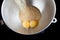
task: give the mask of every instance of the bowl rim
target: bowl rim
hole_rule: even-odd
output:
[[[51,22],[44,28],[41,30],[41,31],[29,34],[26,34],[20,33],[10,28],[5,21],[4,17],[3,19],[3,13],[2,15],[3,11],[3,5],[5,1],[6,0],[3,0],[1,8],[1,12],[2,18],[8,28],[12,30],[14,32],[19,34],[28,35],[32,35],[40,33],[46,29],[51,25],[52,21],[55,17],[56,13],[56,4],[54,0],[51,0],[53,3],[55,9],[54,12]]]

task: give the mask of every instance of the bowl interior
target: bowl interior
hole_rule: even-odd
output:
[[[47,27],[50,23],[52,20],[55,13],[54,14],[55,10],[54,1],[52,0],[34,0],[32,1],[32,5],[36,7],[40,10],[42,16],[38,26],[34,29],[30,29],[29,31],[23,28],[21,24],[21,21],[19,19],[19,14],[18,16],[19,12],[19,8],[14,1],[15,0],[4,0],[2,6],[2,16],[4,21],[9,28],[14,31],[18,33],[25,34],[34,34],[40,32],[44,29],[47,28]]]

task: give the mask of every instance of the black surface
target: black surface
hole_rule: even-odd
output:
[[[15,40],[20,40],[18,39],[22,40],[25,39],[23,40],[28,39],[29,40],[30,38],[30,40],[34,39],[32,40],[38,39],[36,40],[40,39],[47,40],[52,39],[50,40],[55,39],[57,39],[58,40],[60,35],[59,32],[60,34],[60,27],[59,29],[60,25],[59,26],[60,21],[59,16],[60,18],[59,14],[60,16],[60,12],[59,9],[60,11],[59,6],[60,8],[59,4],[60,6],[59,0],[55,0],[57,9],[56,15],[57,21],[58,19],[57,23],[53,24],[50,25],[49,28],[48,27],[45,31],[38,34],[27,36],[20,34],[18,34],[9,29],[5,24],[2,26],[0,26],[0,38],[3,38],[0,40],[7,39],[5,40],[10,40],[14,39]],[[0,0],[0,10],[1,8],[2,2],[3,0],[2,1]],[[0,21],[2,18],[0,14],[0,16]],[[1,10],[0,13],[1,15]]]

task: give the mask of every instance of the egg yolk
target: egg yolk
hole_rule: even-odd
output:
[[[30,22],[28,21],[23,21],[23,27],[25,28],[29,28],[30,26]]]
[[[37,20],[34,20],[30,21],[23,21],[23,27],[26,28],[34,28],[38,25],[38,21]]]
[[[38,21],[34,20],[32,21],[30,21],[30,26],[31,28],[35,28],[38,24]]]

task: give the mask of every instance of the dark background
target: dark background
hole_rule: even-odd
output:
[[[33,40],[37,39],[38,40],[38,39],[47,40],[52,39],[50,40],[54,39],[52,40],[56,39],[59,40],[60,33],[59,35],[60,31],[60,27],[59,29],[60,25],[59,24],[60,20],[59,18],[60,16],[59,17],[60,13],[59,9],[60,11],[59,6],[60,8],[59,4],[60,6],[59,0],[55,0],[57,9],[56,16],[55,16],[57,19],[58,20],[57,23],[53,24],[52,24],[44,31],[40,33],[33,35],[28,35],[30,36],[19,34],[18,34],[9,29],[5,24],[5,22],[3,26],[2,24],[0,27],[0,40],[6,39],[7,40],[13,40],[11,39],[16,40],[24,40],[22,39],[26,40],[24,39],[31,40],[33,39]],[[0,0],[0,11],[1,9],[1,7],[3,0]],[[0,12],[0,20],[3,20],[1,16],[1,11]]]

